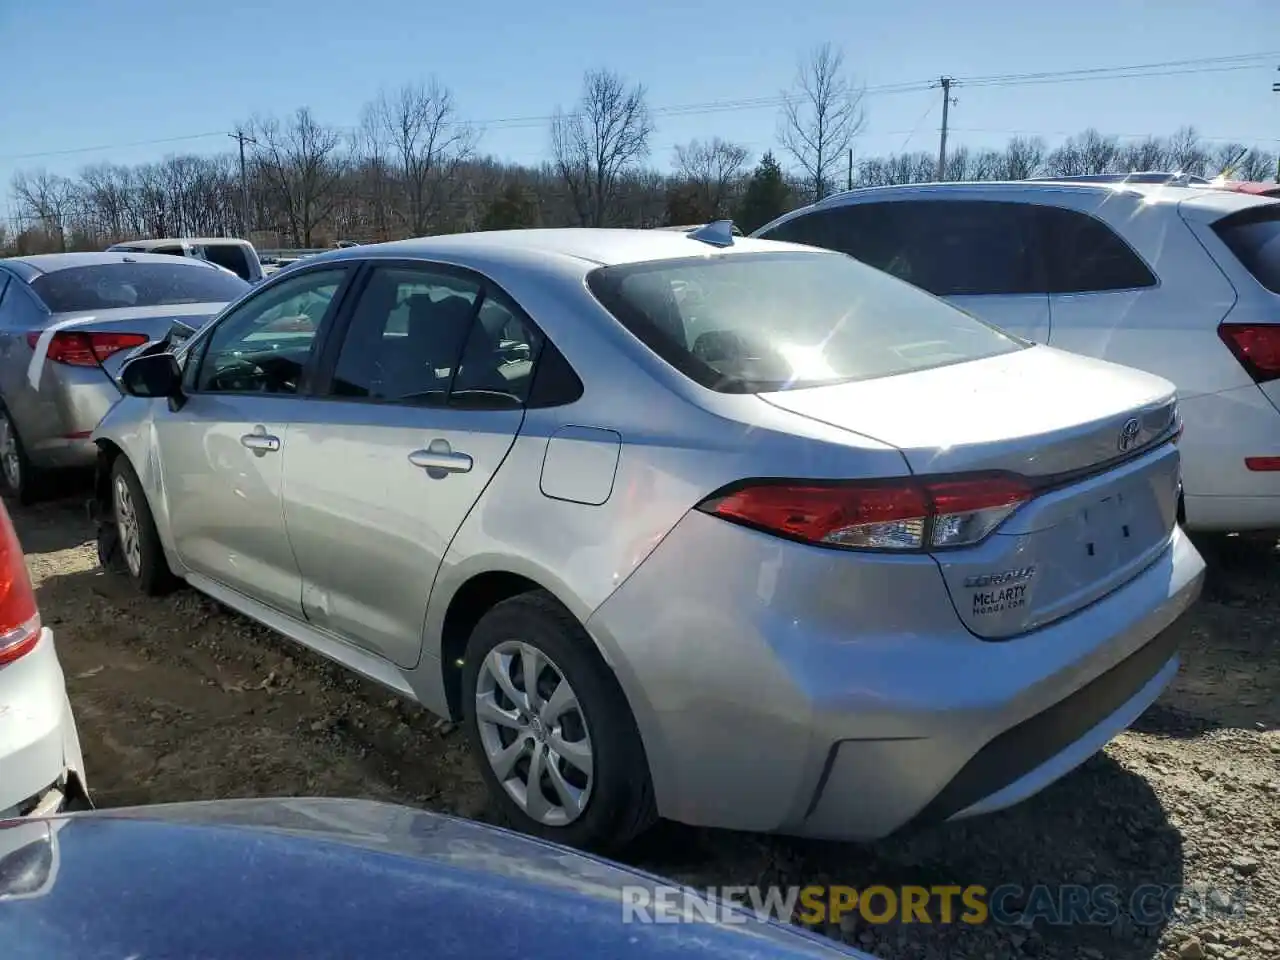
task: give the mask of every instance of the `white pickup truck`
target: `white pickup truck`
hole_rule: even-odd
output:
[[[249,241],[235,238],[171,238],[167,239],[146,239],[126,241],[112,245],[106,250],[116,252],[142,252],[198,258],[208,261],[231,271],[250,283],[256,284],[262,280],[264,275],[263,267],[256,249]]]

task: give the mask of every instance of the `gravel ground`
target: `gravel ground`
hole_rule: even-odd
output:
[[[1205,547],[1214,575],[1205,599],[1179,623],[1185,665],[1173,688],[1135,726],[1078,771],[1033,800],[1001,814],[865,846],[809,842],[662,825],[623,859],[698,887],[738,884],[958,885],[1116,885],[1122,902],[1144,884],[1185,887],[1193,907],[1151,927],[1125,919],[1106,925],[861,925],[846,921],[825,931],[883,958],[996,958],[1026,956],[1098,958],[1280,958],[1280,556],[1269,543],[1219,542]],[[133,595],[127,584],[99,573],[80,496],[11,511],[24,544],[44,617],[55,631],[79,725],[94,798],[102,806],[258,795],[342,795],[394,801],[482,819],[488,816],[483,787],[460,731],[384,691],[347,674],[188,590],[157,602]]]

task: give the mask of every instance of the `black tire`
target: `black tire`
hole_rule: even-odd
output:
[[[16,424],[6,408],[0,403],[0,418],[7,422],[15,449],[18,477],[17,485],[11,482],[4,464],[0,461],[0,483],[5,493],[19,504],[25,506],[37,501],[41,484],[41,472],[32,465],[28,457]]]
[[[108,494],[111,513],[99,523],[98,538],[99,560],[106,569],[125,575],[145,596],[159,596],[170,592],[180,584],[168,566],[145,493],[135,471],[125,456],[121,455],[114,460],[111,470],[111,485]],[[122,482],[126,485],[137,522],[139,563],[136,572],[129,564],[118,526],[116,484]]]
[[[494,606],[480,620],[469,639],[462,674],[462,704],[465,725],[478,765],[503,820],[516,830],[573,847],[605,853],[619,850],[653,824],[657,818],[647,760],[636,725],[617,680],[597,652],[589,635],[569,612],[546,591],[536,591],[510,598]],[[551,660],[577,696],[579,708],[591,738],[594,770],[591,792],[581,815],[563,826],[547,826],[532,818],[513,800],[495,774],[487,758],[476,717],[476,694],[481,665],[496,645],[518,640],[536,648]]]

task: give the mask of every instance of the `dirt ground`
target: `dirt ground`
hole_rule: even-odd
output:
[[[696,886],[739,884],[1017,884],[1029,891],[1037,884],[1115,884],[1123,896],[1146,883],[1187,887],[1190,910],[1155,926],[1101,925],[860,925],[851,919],[824,931],[881,957],[996,958],[1024,956],[1280,958],[1280,556],[1271,545],[1232,542],[1205,549],[1213,570],[1212,586],[1195,610],[1174,627],[1181,635],[1185,667],[1172,689],[1127,733],[1066,780],[1012,811],[869,845],[818,843],[664,825],[637,843],[625,860]],[[44,618],[54,630],[78,721],[94,800],[101,806],[263,795],[358,796],[487,819],[484,791],[460,730],[337,668],[187,589],[163,600],[147,600],[98,568],[82,493],[28,508],[10,508],[24,545]]]

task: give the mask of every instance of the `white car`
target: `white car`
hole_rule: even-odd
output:
[[[42,624],[20,544],[6,508],[0,503],[0,820],[26,816],[38,816],[89,805],[80,743],[51,631]]]
[[[897,276],[1025,339],[1157,373],[1176,384],[1183,421],[1183,521],[1188,530],[1239,531],[1280,529],[1280,200],[1192,184],[1101,182],[1096,181],[922,184],[855,190],[794,211],[760,229],[753,235],[835,249]],[[988,415],[997,418],[1008,413],[994,408]]]

